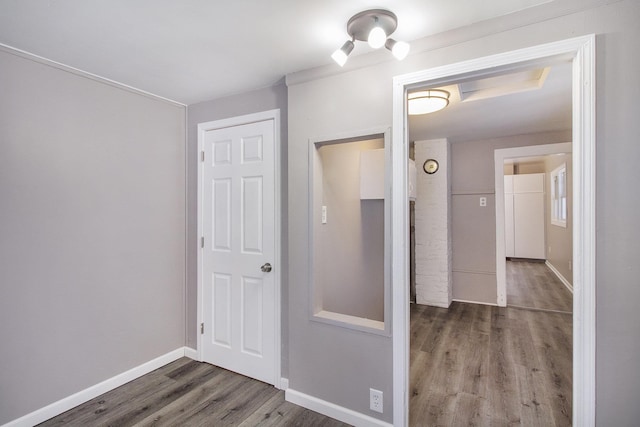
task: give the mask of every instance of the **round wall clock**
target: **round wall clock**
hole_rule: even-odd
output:
[[[423,165],[423,169],[425,173],[429,174],[433,174],[437,172],[439,168],[439,163],[434,159],[427,159],[424,163]]]

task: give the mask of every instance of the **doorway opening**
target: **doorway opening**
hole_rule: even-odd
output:
[[[496,265],[498,305],[572,312],[573,224],[571,215],[573,196],[571,176],[565,178],[563,185],[565,219],[562,225],[554,224],[553,218],[554,172],[562,165],[565,171],[572,172],[572,142],[495,150],[494,154],[496,205]],[[561,285],[544,293],[536,291],[521,292],[516,284],[519,279],[531,280],[534,269],[541,274],[551,273],[556,276],[550,280]],[[530,265],[528,269],[521,261],[534,260],[543,262],[544,266]],[[511,284],[506,277],[512,275]]]
[[[572,62],[573,99],[572,103],[574,208],[574,254],[573,258],[574,286],[573,359],[573,423],[577,425],[593,425],[595,421],[595,191],[594,71],[595,67],[595,36],[587,36],[520,50],[436,68],[394,78],[393,97],[394,123],[394,144],[392,148],[393,197],[392,202],[393,335],[394,353],[394,425],[408,425],[409,377],[409,291],[408,246],[409,212],[407,200],[407,171],[408,147],[406,105],[406,91],[419,87],[438,87],[468,78],[477,78],[484,75],[539,63],[549,63],[564,59]]]

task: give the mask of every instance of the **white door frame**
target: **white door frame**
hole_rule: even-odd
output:
[[[203,235],[203,208],[202,204],[203,196],[203,163],[201,159],[205,135],[207,131],[244,125],[252,123],[270,120],[274,120],[274,187],[275,249],[273,274],[275,282],[274,303],[275,318],[274,323],[275,333],[274,372],[273,385],[282,390],[281,365],[281,317],[282,312],[281,305],[281,273],[283,266],[281,257],[281,164],[280,109],[275,109],[262,112],[202,123],[198,124],[198,149],[197,220],[197,303],[198,311],[196,328],[197,338],[197,352],[199,361],[203,361],[202,348],[202,336],[199,325],[204,321],[203,308],[203,279],[202,275],[203,261],[203,249],[200,242]]]
[[[560,143],[500,149],[494,150],[495,182],[496,235],[496,268],[497,290],[497,305],[503,307],[507,306],[506,271],[505,224],[504,174],[504,159],[537,156],[542,156],[555,154],[568,153],[572,153],[572,142]]]
[[[464,77],[479,76],[486,72],[512,68],[519,65],[545,63],[564,58],[573,62],[573,145],[574,231],[573,236],[574,258],[573,391],[573,424],[588,427],[595,425],[595,195],[595,151],[596,145],[595,116],[595,34],[489,56],[394,77],[393,85],[392,192],[392,245],[393,341],[393,388],[394,426],[408,426],[409,404],[409,280],[408,267],[409,255],[407,178],[408,166],[408,135],[405,98],[408,89],[427,83],[434,86],[442,85]]]

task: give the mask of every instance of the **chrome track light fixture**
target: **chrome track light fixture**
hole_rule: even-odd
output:
[[[353,16],[347,23],[347,33],[351,36],[351,40],[347,40],[342,46],[332,54],[332,58],[341,66],[345,64],[349,55],[354,48],[354,40],[367,41],[370,46],[375,49],[385,46],[399,60],[404,59],[408,54],[410,47],[408,43],[395,40],[389,37],[397,29],[397,18],[395,14],[389,11],[381,9],[373,9],[361,12]]]

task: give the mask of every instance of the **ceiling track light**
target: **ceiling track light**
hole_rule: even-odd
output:
[[[332,58],[341,66],[345,64],[348,56],[353,49],[355,40],[363,41],[367,41],[371,47],[376,49],[385,46],[397,59],[401,60],[407,56],[410,48],[408,43],[397,41],[388,37],[397,29],[397,19],[396,15],[389,11],[381,9],[373,9],[361,12],[353,16],[347,23],[347,32],[352,39],[344,43],[343,46],[332,54]]]

